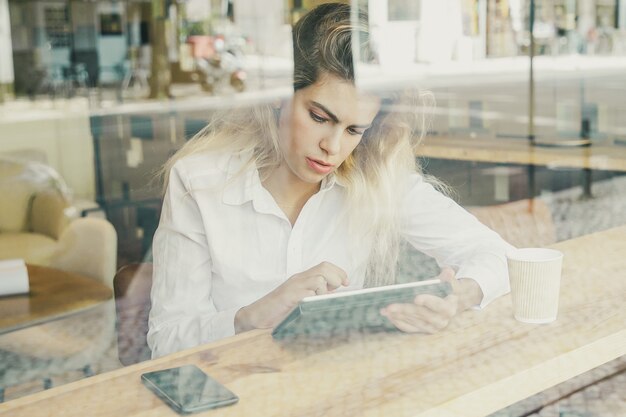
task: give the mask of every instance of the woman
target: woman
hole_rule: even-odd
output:
[[[508,291],[504,241],[421,178],[414,156],[417,134],[414,129],[420,120],[423,133],[425,120],[417,117],[410,97],[382,97],[356,89],[351,44],[354,31],[359,32],[360,60],[373,61],[367,38],[367,17],[361,14],[358,24],[350,23],[350,6],[326,3],[309,12],[294,26],[294,96],[277,106],[269,105],[223,115],[191,141],[169,161],[165,168],[167,189],[161,221],[154,240],[155,269],[148,341],[155,357],[252,329],[274,327],[304,296],[393,283],[399,242],[402,237],[418,249],[436,258],[443,268],[440,278],[453,282],[454,294],[444,299],[422,294],[413,303],[389,305],[380,312],[402,331],[432,333],[444,328],[458,312],[474,306],[483,306]]]

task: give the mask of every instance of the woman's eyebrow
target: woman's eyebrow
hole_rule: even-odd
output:
[[[319,103],[315,101],[311,101],[311,104],[323,110],[334,123],[339,123],[340,121],[337,116],[326,107],[320,103]],[[371,127],[371,124],[366,124],[362,125],[353,125],[353,127],[367,129]]]
[[[315,106],[318,107],[325,112],[332,121],[336,123],[339,123],[339,120],[337,116],[326,107],[320,103],[319,103],[315,101],[310,102]]]

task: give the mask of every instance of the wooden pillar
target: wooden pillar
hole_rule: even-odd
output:
[[[150,28],[150,41],[152,52],[151,74],[149,82],[150,88],[150,93],[149,98],[154,99],[170,98],[170,88],[171,78],[166,35],[167,10],[168,2],[165,0],[152,0],[152,12]]]

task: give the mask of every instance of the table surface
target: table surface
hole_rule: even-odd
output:
[[[436,335],[410,335],[401,333],[357,334],[332,340],[313,339],[279,343],[272,339],[269,331],[257,330],[154,360],[117,370],[1,404],[0,415],[29,417],[46,416],[53,410],[65,416],[177,416],[140,383],[140,376],[143,372],[194,363],[236,393],[241,398],[237,405],[198,414],[209,416],[342,416],[353,415],[376,416],[484,416],[616,358],[626,354],[626,280],[623,275],[626,268],[626,226],[552,245],[565,253],[559,319],[548,325],[533,325],[516,322],[512,317],[510,296],[501,297],[482,311],[467,311],[458,316],[444,332]]]
[[[29,294],[0,297],[0,334],[43,323],[58,319],[90,309],[112,298],[112,290],[104,284],[96,280],[77,274],[41,266],[27,265],[30,289]]]
[[[593,145],[588,147],[572,146],[551,147],[541,146],[531,146],[527,139],[510,139],[506,138],[490,139],[464,137],[428,136],[418,149],[417,155],[423,157],[458,160],[545,166],[555,168],[586,168],[596,170],[626,171],[626,146]]]

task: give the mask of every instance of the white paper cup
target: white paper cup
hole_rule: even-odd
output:
[[[557,318],[563,254],[557,250],[541,248],[525,248],[511,251],[507,254],[508,267],[514,316],[518,321],[537,324],[554,322]]]

